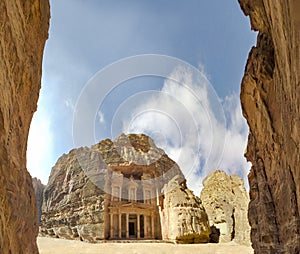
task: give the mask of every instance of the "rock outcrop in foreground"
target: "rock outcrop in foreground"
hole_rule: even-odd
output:
[[[201,199],[208,216],[210,225],[216,228],[219,233],[219,242],[224,242],[222,243],[233,241],[240,244],[246,245],[250,245],[250,228],[247,216],[249,200],[249,196],[244,186],[244,183],[242,179],[236,175],[229,176],[223,171],[217,170],[210,173],[203,181],[203,188],[201,192]]]
[[[299,168],[300,162],[300,39],[300,2],[296,0],[277,1],[269,0],[238,0],[245,14],[250,16],[252,29],[259,31],[256,47],[253,47],[249,55],[244,77],[242,82],[241,97],[243,112],[250,128],[246,157],[253,165],[249,175],[250,191],[249,220],[251,227],[251,239],[256,253],[300,253],[300,172]]]
[[[91,242],[106,239],[161,239],[176,240],[180,242],[208,242],[210,231],[207,216],[201,202],[186,186],[184,177],[177,164],[168,157],[163,150],[157,148],[150,138],[142,134],[134,134],[126,135],[122,134],[113,142],[108,139],[100,142],[90,148],[86,147],[72,150],[69,154],[63,155],[52,169],[49,180],[44,192],[43,211],[40,231],[42,235],[72,239],[78,239]]]
[[[26,168],[26,153],[28,132],[33,114],[36,109],[41,80],[42,60],[44,45],[48,35],[49,9],[49,4],[47,0],[1,0],[0,5],[0,100],[0,253],[24,253],[32,254],[37,253],[36,238],[38,232],[36,204],[31,178]]]

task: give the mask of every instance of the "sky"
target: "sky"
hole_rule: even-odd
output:
[[[256,34],[250,30],[249,19],[243,15],[237,1],[195,0],[158,0],[154,1],[140,0],[51,0],[51,19],[49,37],[45,47],[42,83],[37,111],[34,115],[30,130],[27,153],[27,167],[32,176],[38,177],[46,185],[52,167],[60,156],[81,145],[89,146],[106,138],[114,138],[123,133],[145,133],[151,136],[157,145],[165,150],[170,157],[178,163],[187,178],[188,185],[197,195],[202,187],[202,180],[211,171],[219,168],[230,174],[235,173],[244,178],[247,187],[247,176],[250,166],[243,157],[247,142],[248,128],[242,114],[239,100],[240,86],[249,50],[256,43]],[[148,71],[147,63],[149,56],[153,62]],[[104,74],[110,75],[107,80],[103,79]],[[96,90],[90,90],[95,84]],[[117,83],[112,82],[122,77]]]

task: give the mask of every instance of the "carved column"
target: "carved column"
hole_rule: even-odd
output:
[[[129,238],[129,215],[130,214],[126,213],[126,238]]]
[[[149,233],[148,218],[150,216],[145,215],[144,222],[144,228],[145,234],[145,238],[149,238]]]
[[[119,232],[119,238],[122,238],[122,213],[119,213],[119,228],[118,226]]]
[[[151,230],[152,238],[154,239],[155,238],[154,229],[155,229],[154,222],[154,214],[152,214],[151,217]]]
[[[114,234],[113,227],[113,213],[111,213],[110,216],[110,238],[113,238],[113,232]]]
[[[140,239],[140,214],[137,214],[137,238]]]

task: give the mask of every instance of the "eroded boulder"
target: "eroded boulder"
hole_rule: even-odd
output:
[[[210,225],[215,228],[214,239],[218,230],[219,234],[219,242],[227,242],[234,241],[240,244],[250,245],[250,228],[247,216],[249,200],[249,196],[244,186],[243,180],[236,175],[229,176],[223,171],[217,170],[210,173],[203,181],[203,188],[200,196],[204,207],[208,215]]]

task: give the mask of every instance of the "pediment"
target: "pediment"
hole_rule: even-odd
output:
[[[127,203],[120,206],[120,207],[129,208],[136,208],[145,209],[149,209],[149,207],[145,204],[134,202],[129,202],[131,203]]]
[[[137,209],[152,210],[153,208],[153,206],[148,204],[141,203],[135,202],[131,202],[127,203],[120,204],[117,206],[112,206],[109,208],[118,208],[118,209],[122,208],[126,209],[127,208]]]

